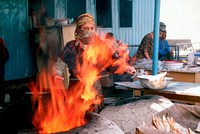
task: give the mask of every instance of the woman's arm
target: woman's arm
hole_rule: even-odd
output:
[[[150,59],[150,57],[148,52],[145,48],[144,53],[144,55],[146,59]]]

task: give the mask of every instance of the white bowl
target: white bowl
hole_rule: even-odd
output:
[[[156,76],[150,75],[139,75],[141,76],[136,76],[138,77],[141,84],[144,88],[153,89],[159,90],[157,89],[162,89],[166,88],[173,79],[174,78],[168,77],[157,77],[156,79]]]
[[[176,70],[182,68],[184,63],[176,61],[163,61],[163,65],[165,69],[170,70]]]

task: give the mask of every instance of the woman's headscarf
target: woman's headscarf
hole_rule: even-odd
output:
[[[95,25],[94,19],[92,15],[87,13],[81,15],[77,18],[76,23],[77,28],[81,29],[79,28],[86,23],[89,23],[87,22],[92,23]]]
[[[81,26],[85,24],[86,23],[90,23],[94,24],[95,27],[95,22],[93,16],[90,14],[86,13],[81,15],[77,18],[76,23],[76,27],[74,35],[75,35],[75,38],[81,40],[84,44],[88,44],[90,42],[91,38],[93,38],[95,34],[95,31],[91,32],[86,31],[81,29]]]

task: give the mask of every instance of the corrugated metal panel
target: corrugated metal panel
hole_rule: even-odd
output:
[[[55,18],[58,18],[56,19],[61,18],[67,18],[66,8],[67,4],[66,6],[67,2],[66,0],[55,0]]]
[[[133,0],[133,27],[131,28],[120,28],[120,40],[121,40],[126,43],[130,45],[139,45],[144,35],[153,30],[154,12],[154,0]],[[133,54],[138,49],[131,49],[131,53]]]
[[[118,3],[120,3],[116,0],[112,0],[111,3],[112,1],[112,20],[113,22],[112,23],[113,27],[112,28],[113,30],[112,31],[114,34],[116,38],[120,37],[119,21],[119,16],[120,18],[119,13],[119,8]]]
[[[28,44],[28,40],[27,19],[28,15],[27,10],[28,12],[27,5],[28,5],[27,0],[14,0],[16,1],[10,0],[4,0],[0,2],[1,9],[3,9],[3,11],[0,15],[0,35],[4,40],[8,49],[10,56],[10,58],[6,64],[5,72],[5,79],[8,80],[22,78],[27,77],[33,75],[33,65],[30,54],[30,47]]]
[[[152,31],[153,30],[154,12],[154,5],[155,0],[132,0],[133,6],[133,17],[132,15],[133,21],[133,27],[131,28],[120,28],[119,25],[119,1],[117,0],[111,0],[112,4],[112,13],[113,27],[110,29],[106,29],[101,31],[107,31],[109,30],[114,33],[115,37],[118,39],[123,40],[125,43],[133,45],[134,44],[140,44],[140,42],[143,36],[147,33]],[[95,0],[86,0],[87,6],[87,12],[88,12],[94,15],[94,17],[96,16],[95,3],[96,5]],[[62,8],[60,9],[63,10],[62,14],[64,14],[64,7],[61,8],[61,5],[64,6],[66,1],[62,0],[62,2],[57,0],[56,1],[56,3],[60,3],[61,4],[56,4],[56,9]],[[59,10],[58,9],[60,15],[61,14]]]
[[[6,79],[14,79],[26,77],[33,75],[33,69],[31,57],[30,52],[30,47],[28,43],[27,19],[28,13],[27,14],[28,9],[28,5],[27,0],[1,0],[0,4],[3,10],[8,4],[8,15],[0,14],[0,22],[1,20],[0,26],[2,30],[0,30],[0,36],[3,37],[7,45],[8,49],[10,53],[10,59],[6,65]],[[147,33],[153,31],[154,11],[154,4],[155,0],[133,0],[133,28],[119,28],[119,0],[112,0],[112,13],[113,27],[111,28],[103,29],[100,31],[103,38],[103,32],[112,31],[117,39],[122,40],[124,43],[132,45],[136,44],[140,44],[142,37]],[[67,17],[67,0],[54,0],[50,5],[45,8],[50,11],[49,16],[57,18],[63,18]],[[95,16],[96,16],[95,4],[95,0],[86,0],[87,4],[87,11]],[[134,50],[131,50],[131,53],[134,53]],[[43,0],[46,2],[48,0]]]
[[[135,44],[140,44],[140,42],[143,36],[149,32],[151,32],[153,29],[154,13],[154,0],[136,0],[134,1],[133,18],[134,18],[133,23],[134,24],[133,29],[133,35],[135,38],[132,43]]]

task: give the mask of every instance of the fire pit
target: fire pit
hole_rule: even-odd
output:
[[[89,120],[89,122],[82,126],[78,127],[77,127],[66,132],[57,132],[57,134],[124,134],[124,132],[113,122],[105,118],[99,114],[94,113],[90,112],[86,114],[86,120]],[[39,132],[35,129],[26,129],[21,131],[17,134],[36,134]]]
[[[141,96],[143,97],[135,98],[129,98],[115,102],[109,105],[103,109],[100,113],[103,116],[117,124],[123,131],[124,133],[131,134],[135,134],[135,128],[141,124],[150,116],[155,113],[159,111],[163,110],[168,107],[174,104],[168,99],[161,96]]]

